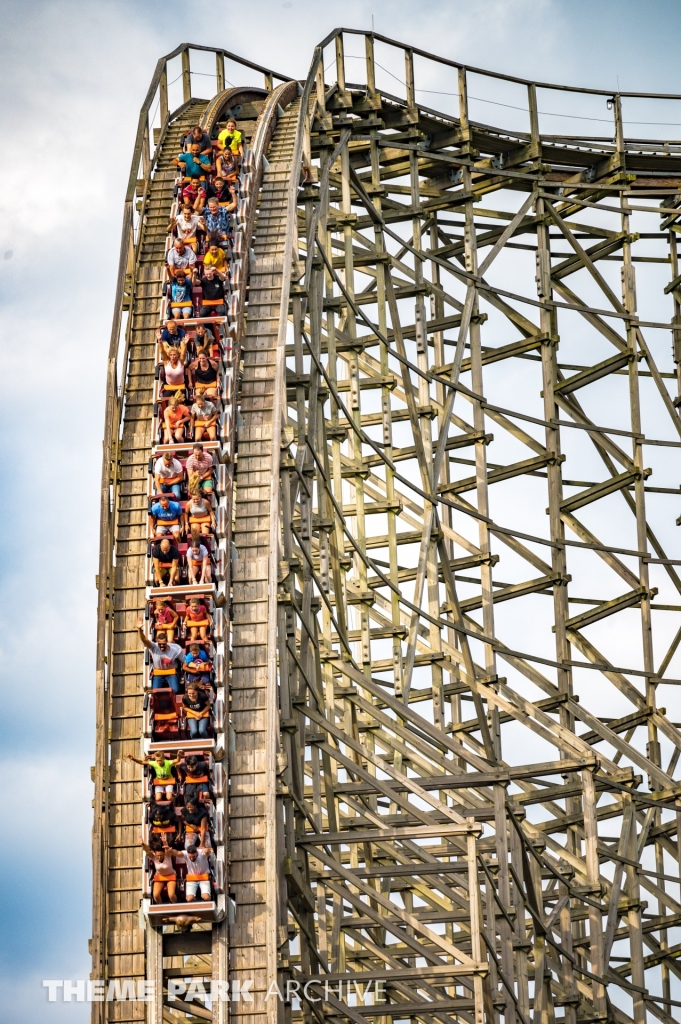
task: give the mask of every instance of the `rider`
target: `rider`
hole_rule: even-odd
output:
[[[183,823],[185,830],[185,847],[198,844],[202,848],[210,845],[210,840],[208,832],[209,826],[208,812],[204,806],[195,800],[185,800],[184,806],[178,809],[178,815]]]
[[[171,500],[167,494],[161,494],[157,502],[152,503],[149,513],[149,525],[152,536],[162,535],[169,532],[173,534],[176,540],[180,537],[183,518],[183,512],[181,504]]]
[[[173,861],[173,851],[167,844],[164,833],[163,840],[157,835],[151,835],[149,844],[145,844],[140,836],[140,844],[145,853],[154,866],[152,898],[155,904],[161,903],[163,888],[167,886],[168,896],[171,903],[177,903],[176,886],[176,872]]]
[[[189,800],[198,800],[201,794],[205,795],[203,800],[210,799],[209,774],[209,767],[207,762],[195,754],[188,754],[184,760],[186,771],[183,790],[185,803]]]
[[[170,687],[176,695],[180,693],[177,662],[183,655],[183,650],[178,644],[168,643],[166,635],[163,631],[158,631],[156,642],[150,641],[145,635],[142,627],[143,621],[141,616],[138,620],[138,635],[143,645],[151,653],[153,668],[152,689]]]
[[[200,888],[202,901],[209,901],[211,897],[210,868],[207,854],[210,852],[195,845],[189,845],[185,851],[178,852],[175,856],[179,859],[184,858],[187,870],[187,875],[185,885],[185,897],[187,903],[194,901]]]
[[[184,475],[182,464],[175,457],[175,452],[167,449],[156,462],[154,468],[154,477],[156,494],[171,492],[176,499],[181,499],[181,486]]]
[[[166,800],[171,801],[174,793],[175,779],[173,768],[183,757],[183,751],[177,751],[178,756],[173,760],[170,754],[162,751],[158,751],[153,754],[149,754],[143,759],[136,758],[131,754],[127,754],[127,760],[150,767],[154,775],[154,802],[160,802],[165,795]]]
[[[185,711],[190,737],[193,740],[207,737],[210,720],[210,705],[207,695],[194,683],[189,683],[182,701]]]

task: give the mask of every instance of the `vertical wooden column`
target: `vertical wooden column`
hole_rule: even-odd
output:
[[[412,48],[405,48],[405,71],[406,85],[407,115],[409,121],[418,121],[418,112],[416,106],[414,71],[414,56]]]
[[[467,848],[468,883],[471,945],[471,957],[478,964],[482,963],[481,920],[479,890],[475,836],[469,833],[466,839]],[[483,980],[479,973],[475,973],[473,981],[474,997],[475,1002],[474,1013],[475,1024],[484,1024],[483,987]]]
[[[552,457],[547,467],[548,505],[552,571],[560,575],[560,579],[553,587],[553,605],[556,659],[560,666],[557,670],[558,690],[563,693],[572,694],[572,673],[567,663],[570,659],[570,646],[565,627],[569,614],[567,576],[566,555],[563,543],[565,532],[560,509],[563,494],[560,427],[548,426],[544,428],[546,450]],[[543,303],[539,316],[541,332],[544,338],[541,350],[544,418],[547,423],[556,423],[559,418],[559,408],[555,400],[554,389],[558,381],[558,328],[556,312],[549,304],[553,296],[551,276],[551,244],[545,201],[538,197],[535,203],[535,215],[537,222],[537,270],[536,275],[538,296]],[[539,156],[540,144],[535,86],[528,88],[532,144]],[[570,997],[575,995],[575,979],[572,964],[566,956],[561,961],[561,981]],[[572,929],[569,902],[560,916],[562,940],[572,948]],[[574,718],[563,704],[560,709],[560,722],[565,729],[574,730]],[[565,1004],[565,1024],[576,1024],[576,1007],[572,1001]],[[578,853],[576,834],[568,829],[567,846],[571,853]],[[580,797],[574,797],[567,803],[572,813],[578,814],[582,811]],[[577,782],[578,776],[572,775],[573,780]]]
[[[593,772],[588,769],[582,772],[584,829],[584,853],[589,891],[594,899],[589,906],[590,970],[597,978],[604,978],[602,914],[598,906],[592,904],[600,899],[601,890],[599,872],[598,843],[598,832],[596,810],[596,796]],[[604,984],[592,980],[593,1003],[598,1013],[605,1014],[607,1009],[607,1002]]]
[[[536,88],[534,83],[528,84],[528,105],[530,125],[531,148],[533,157],[540,157],[541,153],[541,142],[540,138]]]
[[[183,102],[188,103],[191,99],[192,92],[191,87],[191,80],[190,59],[189,48],[184,48],[181,55],[183,98]]]
[[[481,396],[483,392],[481,337],[478,292],[475,284],[469,280],[466,301],[469,318],[468,336],[471,356],[471,377],[472,391]],[[483,628],[486,636],[494,636],[494,622],[491,554],[489,529],[484,521],[478,520],[478,544],[483,561],[480,566],[482,596]],[[486,446],[481,440],[475,444],[475,466],[477,507],[482,516],[489,517]],[[477,244],[473,204],[470,198],[465,204],[464,249],[466,271],[472,275],[478,275]],[[467,82],[465,69],[460,68],[458,73],[459,85],[459,114],[462,136],[469,150],[471,137],[469,125]],[[487,756],[501,758],[499,715],[495,706],[489,713],[489,731],[493,749]],[[485,434],[485,416],[481,400],[473,399],[473,421],[476,432]],[[485,668],[488,675],[495,677],[497,672],[495,651],[490,644],[485,644]],[[471,169],[467,165],[462,167],[464,193],[470,195],[472,189]]]
[[[165,63],[162,70],[159,88],[159,108],[161,129],[169,117],[168,88],[167,63]]]
[[[646,702],[651,709],[656,707],[656,684],[651,677],[655,674],[652,634],[652,617],[648,563],[639,557],[639,582],[644,591],[641,598],[641,620],[643,663],[646,674]],[[645,989],[645,977],[638,883],[634,869],[627,868],[628,890],[634,906],[628,915],[632,972],[632,983]],[[621,197],[622,229],[627,234],[622,249],[622,301],[627,312],[635,317],[637,310],[635,271],[631,253],[629,202],[625,197]],[[627,341],[630,355],[629,364],[629,390],[632,432],[640,433],[642,429],[638,372],[638,329],[629,319],[626,323]],[[644,485],[644,446],[634,437],[634,462],[637,472],[634,489],[637,541],[638,551],[646,550],[648,539]],[[661,755],[656,724],[651,715],[647,724],[648,734],[647,757],[654,765],[661,766]],[[618,145],[618,150],[624,150],[621,102],[617,95],[615,105]],[[636,1024],[645,1024],[646,1010],[644,1001],[638,996],[634,1001],[634,1017]],[[656,870],[664,874],[664,856],[662,844],[655,842]],[[636,830],[632,827],[629,857],[638,862],[636,848]],[[667,964],[662,964],[663,993],[669,995],[669,977]],[[655,810],[655,825],[661,824],[661,813]],[[649,783],[651,789],[660,788],[650,776]],[[661,931],[661,941],[666,943],[666,933]],[[664,906],[660,905],[660,914],[666,913]],[[661,887],[665,889],[665,881],[660,879]]]
[[[224,54],[220,51],[216,51],[215,57],[216,63],[216,92],[219,93],[225,90],[225,73]]]
[[[471,140],[471,133],[468,115],[468,104],[467,81],[466,68],[460,67],[457,72],[458,81],[460,136],[463,152],[466,152]]]
[[[150,144],[150,132],[149,119],[147,114],[146,123],[143,138],[141,159],[142,157],[142,169],[145,182],[149,179],[151,163]]]
[[[343,105],[351,105],[351,100],[348,96],[346,89],[344,46],[342,32],[335,39],[336,73],[339,97]]]
[[[381,106],[381,98],[376,94],[375,71],[374,48],[374,41],[372,36],[366,34],[365,39],[366,73],[367,87],[367,102],[379,110]]]

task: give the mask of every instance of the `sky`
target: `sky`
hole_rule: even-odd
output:
[[[0,475],[4,527],[0,533],[0,667],[4,715],[0,716],[0,803],[2,807],[0,950],[0,1023],[86,1021],[89,1007],[81,1003],[49,1004],[41,980],[89,976],[91,771],[94,755],[94,675],[98,510],[106,360],[113,304],[123,201],[139,110],[157,59],[185,41],[218,46],[301,78],[306,75],[314,46],[340,22],[331,4],[310,0],[255,0],[246,4],[167,0],[2,0],[0,133],[5,141],[0,206],[0,343],[2,347]],[[343,25],[376,31],[472,65],[529,78],[612,89],[681,92],[677,60],[681,28],[675,0],[418,0],[344,0]]]

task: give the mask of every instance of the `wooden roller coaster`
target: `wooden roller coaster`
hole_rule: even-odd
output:
[[[99,576],[92,978],[150,983],[150,998],[93,1002],[93,1021],[235,1021],[241,1024],[403,1024],[503,1024],[676,1021],[681,1007],[681,724],[681,581],[677,529],[681,435],[681,142],[642,139],[629,133],[628,111],[680,98],[560,87],[465,67],[373,33],[338,29],[316,48],[307,81],[299,83],[219,49],[183,45],[159,63],[141,114],[127,197],[107,384]],[[148,835],[148,780],[128,758],[162,747],[136,622],[159,592],[149,570],[150,460],[160,453],[157,332],[166,307],[164,269],[181,137],[196,123],[214,138],[228,116],[235,118],[246,145],[229,248],[231,284],[227,316],[213,320],[221,364],[220,433],[214,444],[216,520],[213,581],[198,590],[213,611],[213,733],[200,747],[211,769],[212,895],[187,931],[188,904],[153,903],[138,834]],[[472,117],[471,80],[501,89],[523,130],[494,127]],[[602,136],[548,134],[543,106],[554,101],[579,129],[583,99],[597,104]],[[194,98],[189,53],[216,53],[215,98]],[[264,86],[225,87],[225,60],[247,77],[264,75]],[[183,102],[171,112],[168,97],[178,63]],[[193,588],[182,581],[170,594],[186,600]],[[444,111],[420,102],[438,91]],[[178,732],[169,749],[192,745]]]

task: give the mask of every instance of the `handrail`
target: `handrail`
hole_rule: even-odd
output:
[[[162,75],[167,69],[167,63],[179,55],[188,54],[191,49],[215,53],[216,57],[228,58],[252,70],[259,71],[271,79],[277,79],[283,82],[291,80],[291,76],[280,74],[224,49],[195,44],[183,43],[173,51],[158,60],[147,94],[141,108],[126,196],[126,202],[133,199],[145,133],[149,127],[145,121],[157,90],[161,84]],[[183,73],[192,74],[188,61]],[[168,113],[166,109],[166,116],[161,121],[166,121]],[[167,100],[167,83],[166,85],[166,102]]]
[[[639,98],[673,100],[681,100],[681,94],[672,94],[600,89],[542,82],[480,68],[433,54],[410,44],[406,44],[376,32],[341,27],[335,29],[321,41],[318,47],[322,49],[344,34],[361,36],[379,41],[446,66],[476,74],[518,84],[542,89],[590,94],[611,98],[618,96],[625,98]]]

